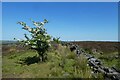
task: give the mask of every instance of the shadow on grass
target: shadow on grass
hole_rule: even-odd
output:
[[[24,65],[30,65],[35,63],[39,63],[40,61],[39,57],[35,56],[31,57],[27,57],[23,59],[20,59],[19,63],[18,61],[17,63]]]

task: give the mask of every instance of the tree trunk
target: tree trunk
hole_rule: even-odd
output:
[[[46,59],[47,61],[47,53],[38,52],[39,56],[39,61],[44,62],[45,62]]]
[[[43,53],[41,54],[42,62],[44,62],[44,57]]]
[[[40,53],[39,55],[38,58],[39,56],[39,61],[42,61]]]
[[[44,54],[43,53],[39,53],[39,61],[43,62],[44,60]]]

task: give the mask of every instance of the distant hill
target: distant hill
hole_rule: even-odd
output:
[[[119,47],[120,49],[120,44],[119,46],[120,42],[116,42],[104,41],[74,41],[76,42],[72,42],[70,43],[78,44],[80,47],[90,49],[90,50],[95,49],[100,50],[100,51],[109,53],[110,52],[114,52],[118,51]]]
[[[72,41],[74,42],[69,42],[75,44],[76,44],[85,49],[87,49],[91,50],[95,49],[99,51],[105,52],[106,53],[113,52],[117,52],[119,50],[120,46],[120,44],[119,46],[120,42],[115,42],[101,41]],[[2,41],[2,47],[3,53],[5,51],[9,51],[10,48],[13,48],[14,44],[18,43],[15,41]],[[24,50],[25,48],[24,46],[24,48],[20,45],[17,44],[16,48],[17,50],[21,49],[19,50]]]
[[[2,42],[2,45],[8,44],[12,44],[17,43],[17,41],[7,40],[4,40],[0,41],[1,44]]]

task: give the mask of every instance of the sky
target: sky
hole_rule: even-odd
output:
[[[47,30],[48,34],[52,35],[54,37],[60,37],[61,40],[68,41],[112,41],[117,41],[118,39],[118,3],[116,2],[3,2],[2,5],[2,40],[13,40],[13,38],[24,39],[24,33],[29,34],[29,33],[21,28],[23,27],[16,23],[19,21],[22,21],[28,23],[26,24],[32,27],[35,27],[30,20],[31,17],[34,21],[43,21],[43,19],[46,19],[50,22],[44,26]]]

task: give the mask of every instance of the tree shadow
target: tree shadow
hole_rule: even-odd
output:
[[[20,61],[16,63],[18,63],[24,65],[30,65],[35,63],[39,63],[40,61],[39,57],[36,56],[30,57],[31,56],[27,57],[24,59],[20,59]]]

